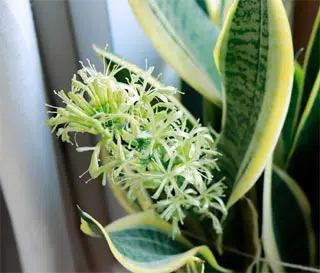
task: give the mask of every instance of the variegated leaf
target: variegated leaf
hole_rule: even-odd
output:
[[[171,64],[183,79],[210,101],[221,106],[222,97],[220,76],[214,63],[213,59],[209,57],[216,43],[218,36],[219,29],[210,20],[205,13],[198,5],[195,0],[188,1],[182,0],[130,0],[131,7],[142,27],[153,43],[155,47],[166,61]]]
[[[227,178],[229,188],[231,192],[227,206],[230,207],[246,193],[254,184],[262,172],[268,158],[274,149],[282,128],[289,105],[292,85],[294,60],[290,28],[284,7],[281,0],[236,0],[231,8],[215,50],[215,59],[221,73],[225,89],[224,111],[223,115],[222,132],[217,146],[223,155],[220,161],[220,165]]]
[[[232,272],[220,266],[219,266],[215,258],[207,246],[202,246],[194,247],[182,236],[173,239],[171,234],[172,228],[168,223],[160,219],[151,211],[139,213],[122,218],[109,225],[104,228],[99,222],[79,208],[79,212],[81,217],[81,230],[89,236],[105,238],[115,258],[127,269],[132,272],[143,273],[161,273],[172,272],[186,265],[193,266],[199,263],[201,267],[205,267],[202,258],[206,261],[208,267],[214,270],[209,272]]]

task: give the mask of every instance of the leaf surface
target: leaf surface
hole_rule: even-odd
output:
[[[233,269],[237,272],[245,272],[252,262],[257,263],[261,253],[261,243],[259,229],[259,217],[255,206],[251,199],[247,197],[245,197],[228,210],[228,216],[223,223],[223,235],[218,237],[217,248],[219,255],[223,253],[223,257],[228,261],[232,262]],[[252,259],[238,254],[241,253],[245,253],[255,259]],[[253,198],[253,191],[250,191],[251,194]]]
[[[313,266],[315,261],[315,245],[314,234],[311,223],[311,215],[310,206],[306,197],[296,182],[281,169],[274,165],[270,161],[267,166],[264,177],[263,202],[263,212],[262,237],[265,254],[271,267],[274,272],[291,272],[292,270],[285,268],[280,262],[292,263],[302,265]]]
[[[315,82],[308,101],[300,120],[286,164],[286,169],[290,175],[303,189],[311,203],[314,227],[317,231],[319,228],[319,176],[320,154],[319,155],[320,147],[319,143],[320,137],[320,115],[319,111],[320,101],[320,70],[318,76]],[[319,242],[319,234],[317,234],[317,239]]]
[[[282,129],[281,134],[276,147],[274,155],[274,162],[280,167],[284,168],[284,166],[288,157],[290,150],[292,146],[294,137],[297,127],[300,109],[299,100],[301,97],[303,77],[303,72],[301,66],[297,63],[295,63],[294,79],[293,83],[292,92],[289,109],[286,117],[284,125]]]
[[[294,169],[304,165],[302,164],[305,160],[309,161],[310,159],[314,160],[320,156],[317,156],[319,149],[319,124],[320,120],[319,116],[320,96],[320,72],[319,70],[318,75],[313,87],[309,98],[303,113],[302,114],[297,130],[294,137],[293,142],[288,158],[287,167],[289,168],[289,172],[296,173],[300,171]],[[314,178],[316,179],[318,175],[314,173]],[[316,171],[317,172],[319,170],[314,169],[313,172]],[[308,170],[312,169],[310,165]]]
[[[220,76],[212,58],[212,52],[217,40],[219,31],[218,27],[213,24],[205,13],[200,7],[195,0],[188,1],[182,0],[130,0],[131,7],[142,27],[160,54],[179,74],[190,85],[210,101],[221,106],[222,97]]]
[[[304,61],[303,69],[304,73],[303,83],[300,102],[300,115],[304,111],[315,81],[317,77],[320,67],[320,10],[319,8],[317,15],[310,38],[308,44]]]
[[[290,28],[282,1],[276,0],[261,1],[257,0],[238,0],[233,3],[228,15],[214,53],[216,61],[223,80],[225,91],[222,131],[218,144],[218,148],[223,155],[219,165],[227,179],[230,195],[226,206],[230,207],[242,197],[255,183],[263,170],[268,158],[274,149],[281,131],[289,105],[292,86],[294,61]]]
[[[202,258],[217,272],[230,272],[230,271],[218,265],[217,261],[207,246],[203,246],[193,247],[182,235],[172,240],[171,233],[172,227],[166,222],[157,217],[152,211],[143,212],[128,216],[118,220],[104,228],[99,222],[79,208],[81,220],[81,229],[85,234],[95,237],[104,237],[116,259],[127,269],[132,272],[147,273],[161,273],[172,272],[186,265],[202,264]]]

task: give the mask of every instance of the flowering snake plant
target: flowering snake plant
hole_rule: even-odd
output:
[[[320,74],[319,69],[320,52],[319,11],[310,40],[303,68],[295,61],[290,28],[285,8],[281,0],[237,0],[233,1],[165,0],[129,0],[132,9],[145,32],[163,57],[193,89],[201,94],[206,102],[204,108],[205,120],[210,121],[203,124],[188,111],[178,99],[179,95],[188,96],[174,87],[165,86],[152,76],[153,68],[143,70],[106,51],[94,47],[106,66],[101,73],[91,64],[84,65],[72,79],[71,90],[55,92],[63,103],[62,107],[50,106],[52,115],[47,123],[61,140],[74,145],[78,152],[91,152],[91,160],[87,171],[92,179],[100,177],[103,185],[107,184],[129,215],[105,227],[78,206],[81,219],[81,230],[87,235],[104,238],[118,261],[130,271],[146,273],[177,272],[320,272],[316,267],[316,238],[313,230],[318,220],[311,216],[311,210],[317,210],[311,198],[317,183],[317,163],[311,164],[309,170],[298,169],[299,164],[319,151],[319,97]],[[96,143],[94,147],[83,147],[76,139],[77,134],[95,135]],[[215,121],[222,115],[221,123]]]

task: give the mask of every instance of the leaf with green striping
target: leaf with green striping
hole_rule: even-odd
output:
[[[284,125],[282,129],[281,134],[276,147],[274,155],[274,162],[280,167],[284,167],[286,161],[290,151],[294,137],[295,132],[297,128],[298,119],[300,110],[299,105],[299,98],[301,97],[303,73],[301,66],[297,63],[295,63],[294,79],[293,83],[292,92],[289,109],[286,118]]]
[[[147,273],[161,273],[172,272],[186,265],[194,266],[198,264],[203,267],[212,267],[213,271],[209,272],[231,272],[220,266],[207,246],[203,246],[193,247],[182,235],[172,240],[171,233],[172,226],[159,218],[152,211],[138,213],[134,215],[127,216],[105,227],[105,228],[91,216],[78,208],[81,219],[81,229],[86,235],[97,237],[104,237],[116,259],[126,268],[132,272]],[[207,265],[203,264],[202,259],[206,259]]]
[[[195,89],[210,101],[216,104],[221,105],[222,98],[220,77],[213,60],[209,57],[218,37],[219,29],[210,20],[202,9],[198,5],[195,0],[188,1],[182,0],[130,0],[131,7],[142,27],[153,43],[155,47],[166,61],[175,68],[179,75]]]
[[[314,234],[311,223],[311,215],[310,206],[306,197],[296,182],[291,178],[282,170],[274,165],[270,161],[267,166],[264,177],[263,202],[263,218],[262,237],[265,254],[270,266],[274,272],[291,272],[293,269],[287,271],[283,264],[279,261],[308,266],[314,266],[315,258],[315,245]],[[301,267],[298,271],[303,271]]]
[[[274,149],[284,122],[290,101],[293,76],[293,52],[290,28],[282,2],[278,0],[237,0],[233,4],[229,12],[216,48],[214,55],[223,80],[225,91],[224,109],[221,135],[217,146],[223,155],[219,165],[226,176],[229,188],[231,192],[226,206],[230,207],[242,197],[254,184],[262,172],[268,158]]]

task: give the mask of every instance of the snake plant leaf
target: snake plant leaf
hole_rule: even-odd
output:
[[[292,26],[293,20],[293,15],[294,1],[290,0],[282,0],[284,4],[284,5],[288,18],[289,21],[291,26]]]
[[[209,16],[209,8],[211,8],[207,5],[212,3],[210,1],[202,0],[194,0],[206,15]]]
[[[319,111],[320,101],[320,70],[311,92],[310,97],[302,114],[296,133],[291,150],[289,154],[287,163],[286,165],[288,173],[299,183],[310,200],[313,213],[313,222],[315,229],[319,230],[319,168],[320,160],[319,149],[320,115]]]
[[[203,4],[200,6],[205,6],[205,10],[207,14],[215,25],[219,25],[221,21],[222,18],[221,17],[224,4],[225,0],[211,1],[213,0],[197,0],[198,4],[199,4],[200,1]]]
[[[182,80],[181,88],[185,93],[186,95],[182,97],[182,101],[185,106],[192,111],[195,116],[202,117],[201,121],[202,121],[204,125],[212,128],[216,132],[220,132],[221,128],[222,113],[222,109],[205,98],[197,97],[201,94],[196,94],[192,92],[194,89],[186,84]],[[215,25],[219,25],[220,28],[224,18],[226,14],[226,10],[230,7],[232,0],[195,0],[201,8],[207,15]],[[194,103],[197,99],[198,103]],[[200,104],[202,99],[202,105]]]
[[[172,240],[171,233],[172,229],[171,225],[157,217],[152,211],[143,212],[127,216],[116,221],[104,228],[98,221],[85,212],[78,207],[81,219],[81,230],[89,236],[105,238],[115,258],[127,269],[132,272],[143,273],[161,273],[172,272],[186,265],[197,263],[203,264],[202,259],[205,259],[208,264],[217,272],[230,272],[230,271],[218,265],[217,261],[207,246],[203,246],[193,247],[182,235]]]
[[[182,0],[130,0],[131,7],[142,27],[160,54],[179,74],[186,82],[210,101],[221,106],[222,97],[221,88],[221,82],[219,74],[212,58],[210,58],[213,47],[215,46],[219,31],[218,27],[213,24],[205,13],[198,5],[195,0],[188,1]]]
[[[219,165],[227,179],[228,185],[231,192],[227,204],[229,208],[243,196],[255,183],[265,167],[268,158],[274,149],[281,131],[289,105],[293,79],[294,58],[290,28],[284,7],[281,0],[238,0],[233,3],[226,20],[214,53],[215,59],[221,74],[225,89],[224,109],[222,125],[222,132],[218,143],[218,147],[223,155]]]
[[[301,115],[306,105],[318,73],[320,68],[320,10],[319,8],[317,15],[313,28],[309,41],[305,56],[303,68],[304,74],[303,85],[301,94],[300,105],[300,113]]]
[[[222,113],[221,108],[218,107],[207,100],[205,99],[203,99],[202,104],[202,120],[204,125],[209,127],[213,128],[216,133],[216,137],[220,136],[217,134],[221,132],[221,127]]]
[[[265,258],[259,257],[247,268],[247,269],[245,273],[272,273],[268,264],[265,260]]]
[[[244,272],[250,265],[253,261],[237,254],[239,251],[253,257],[255,262],[259,259],[261,252],[261,244],[259,230],[259,221],[256,207],[251,199],[247,197],[245,197],[228,210],[229,217],[227,217],[223,224],[223,236],[219,236],[217,242],[217,249],[220,255],[222,255],[226,259],[232,261],[233,268],[238,272]],[[236,252],[232,251],[236,249]]]
[[[271,273],[271,272],[270,268],[266,262],[263,262],[262,264],[261,262],[260,269],[259,273]]]
[[[296,61],[295,65],[294,78],[290,103],[289,109],[287,114],[283,128],[274,153],[274,162],[280,167],[284,168],[285,163],[289,154],[297,127],[298,119],[300,110],[299,105],[299,99],[301,96],[303,77],[303,71],[300,65]]]
[[[215,25],[222,25],[224,17],[228,8],[229,7],[230,7],[232,1],[230,0],[197,0],[198,4],[201,3],[201,6],[204,6],[207,13]]]
[[[318,154],[319,148],[319,122],[320,89],[320,69],[305,108],[303,112],[296,131],[291,149],[288,157],[287,166],[289,168],[289,172],[295,173],[295,168],[298,167],[301,162],[312,159],[312,154]],[[316,162],[316,172],[318,173],[318,165]],[[318,174],[314,176],[315,180]],[[310,172],[310,164],[308,168]],[[294,176],[297,180],[299,178]]]
[[[277,166],[273,165],[271,161],[267,165],[264,177],[263,200],[263,213],[262,238],[265,254],[270,266],[274,272],[290,272],[280,262],[292,263],[309,266],[313,266],[315,259],[315,245],[314,234],[311,223],[311,215],[310,206],[306,197],[296,182]]]

